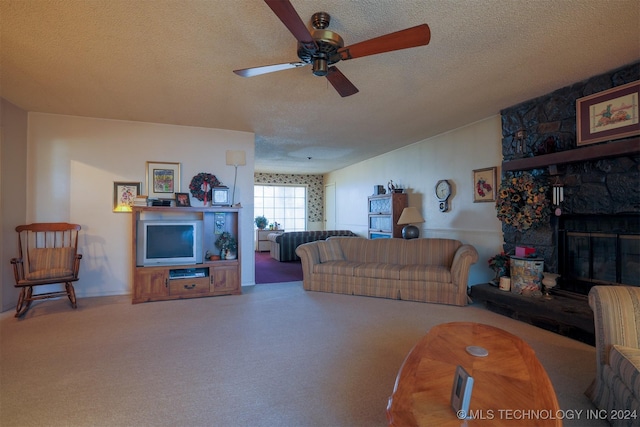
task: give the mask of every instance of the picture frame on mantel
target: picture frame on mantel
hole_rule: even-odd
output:
[[[123,213],[124,212],[131,212],[134,200],[140,194],[141,182],[113,182],[113,212]]]
[[[175,194],[175,206],[178,207],[189,207],[191,206],[189,193],[185,193],[177,192]]]
[[[146,182],[147,194],[149,198],[164,199],[168,199],[175,200],[175,192],[180,192],[180,163],[168,162],[160,162],[146,161]]]
[[[637,135],[640,135],[639,101],[640,95],[640,81],[636,81],[581,98],[576,101],[576,145],[580,146],[605,141],[609,141]]]
[[[473,170],[473,203],[488,202],[495,202],[496,196],[497,166],[488,168]]]

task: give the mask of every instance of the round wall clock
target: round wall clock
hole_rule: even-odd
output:
[[[449,208],[448,203],[448,199],[451,194],[451,186],[448,180],[439,180],[435,187],[435,195],[439,202],[439,208],[441,212],[446,212]]]

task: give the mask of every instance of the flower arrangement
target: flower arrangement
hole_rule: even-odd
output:
[[[494,256],[489,259],[488,262],[489,267],[495,271],[504,270],[508,270],[510,266],[510,258],[505,252],[501,252],[501,253]]]
[[[495,255],[488,260],[488,264],[490,268],[494,271],[494,278],[489,282],[497,287],[501,277],[509,275],[510,261],[510,257],[504,251],[499,254]]]
[[[267,226],[268,222],[267,218],[263,216],[257,216],[254,221],[255,221],[256,226],[260,229],[264,229]]]
[[[550,213],[550,202],[547,196],[548,186],[538,182],[535,179],[530,173],[523,173],[522,175],[503,180],[500,186],[496,203],[497,217],[503,222],[521,231],[536,227],[548,221]]]
[[[197,200],[204,201],[211,200],[211,194],[212,188],[221,185],[217,178],[213,175],[208,173],[200,173],[193,177],[189,187],[191,193]]]
[[[215,246],[219,249],[223,251],[229,249],[227,250],[236,251],[237,249],[237,241],[235,237],[230,233],[225,231],[221,233],[215,243]]]

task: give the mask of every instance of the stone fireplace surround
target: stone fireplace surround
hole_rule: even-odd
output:
[[[503,224],[504,246],[505,253],[515,253],[515,246],[529,246],[536,249],[545,262],[545,271],[560,273],[559,252],[558,231],[564,217],[600,217],[626,215],[637,218],[640,214],[640,139],[633,137],[626,140],[600,143],[605,154],[600,158],[560,164],[553,164],[528,171],[552,184],[556,178],[564,185],[564,199],[561,218],[552,215],[549,223],[532,230],[520,232],[509,226]],[[576,99],[640,79],[640,62],[565,87],[549,94],[500,111],[502,117],[503,177],[521,172],[508,167],[510,162],[525,157],[534,157],[576,149],[576,124]],[[608,148],[621,143],[632,149],[623,155],[612,157],[605,155],[613,151]],[[524,152],[519,152],[518,133],[523,129],[526,135]],[[562,278],[558,287],[562,290]]]
[[[545,271],[557,273],[566,268],[563,255],[558,252],[565,246],[561,227],[565,227],[564,219],[598,218],[603,219],[610,217],[614,224],[622,217],[630,218],[631,224],[637,224],[640,217],[640,137],[635,137],[576,148],[576,100],[580,98],[640,79],[640,61],[574,84],[535,99],[502,110],[502,144],[503,160],[501,178],[510,177],[525,170],[553,184],[557,178],[564,187],[564,200],[560,218],[552,214],[549,223],[522,233],[503,223],[504,251],[513,255],[516,246],[534,247],[545,262]],[[593,315],[584,295],[594,283],[589,283],[580,290],[574,283],[561,278],[558,285],[559,291],[551,299],[528,297],[502,291],[490,285],[476,285],[471,287],[471,298],[484,304],[493,311],[590,344],[594,345],[594,330]],[[629,233],[637,233],[632,228]]]

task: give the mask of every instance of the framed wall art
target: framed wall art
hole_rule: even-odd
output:
[[[496,196],[496,185],[497,167],[492,167],[473,171],[473,203],[482,202],[495,202]]]
[[[180,163],[158,162],[147,161],[146,166],[146,185],[149,198],[166,199],[175,199],[175,192],[180,192]]]
[[[191,206],[189,193],[184,193],[176,192],[175,195],[175,206],[178,207],[189,207]]]
[[[640,91],[640,80],[581,98],[576,101],[576,108],[577,146],[619,139],[640,134],[639,107],[638,103]]]
[[[134,200],[140,193],[141,184],[138,182],[114,182],[113,193],[113,212],[131,212],[131,208],[133,205]]]

